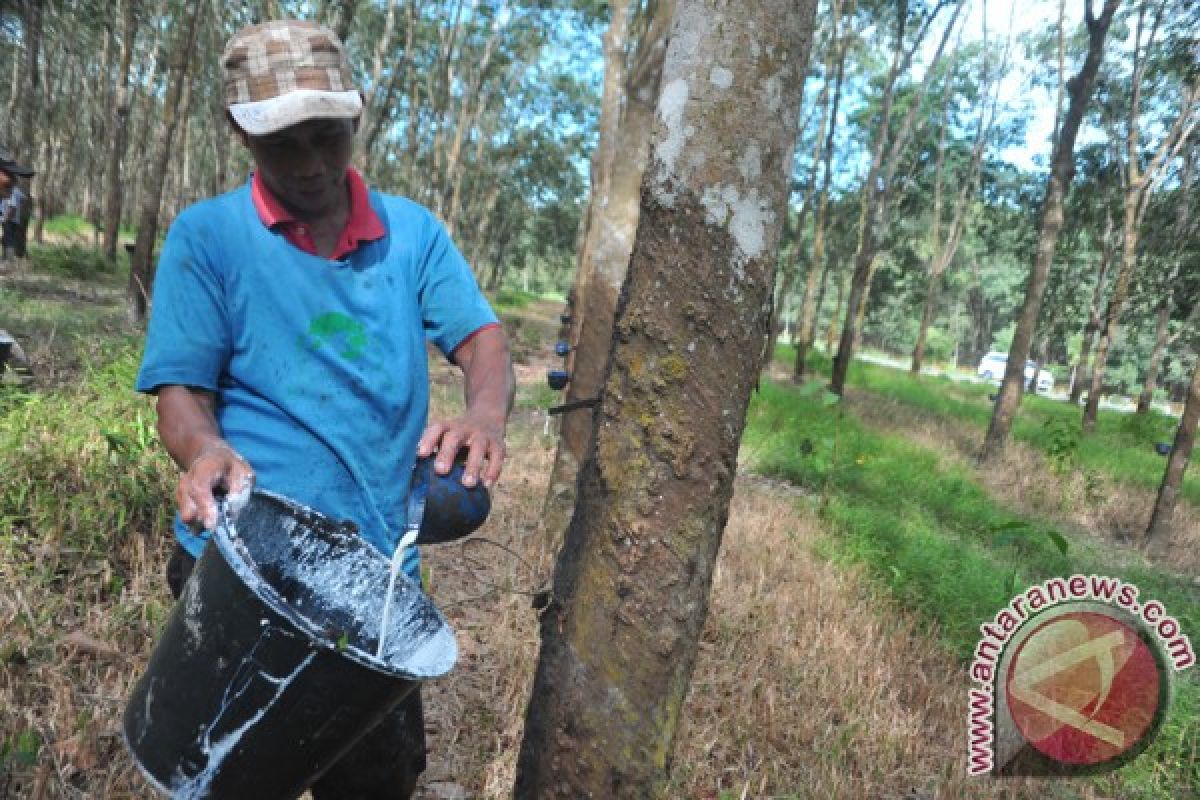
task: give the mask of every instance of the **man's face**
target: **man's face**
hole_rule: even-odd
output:
[[[0,171],[0,195],[6,196],[10,193],[14,183],[14,178],[5,172]]]
[[[262,136],[251,136],[242,132],[241,138],[253,157],[260,175],[267,186],[283,204],[299,216],[310,219],[342,209],[347,199],[345,175],[351,159],[357,120],[337,119],[314,119]]]

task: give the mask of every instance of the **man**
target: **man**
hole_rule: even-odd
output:
[[[288,21],[249,27],[232,37],[221,59],[228,118],[256,164],[251,181],[234,191],[187,208],[170,228],[160,258],[138,390],[156,394],[161,440],[182,471],[177,490],[176,550],[168,567],[168,580],[176,597],[202,548],[216,520],[214,488],[236,495],[256,483],[357,526],[364,538],[390,557],[404,529],[408,484],[415,458],[436,452],[435,470],[446,475],[459,448],[467,452],[463,484],[493,486],[502,470],[506,424],[515,389],[506,339],[459,252],[430,212],[406,199],[370,191],[349,163],[362,105],[340,42],[331,31],[311,23]],[[316,798],[408,798],[425,763],[421,696],[416,692],[311,787]],[[458,419],[425,423],[428,401],[427,338],[464,371],[466,412]],[[415,549],[405,558],[404,571],[420,582]]]
[[[3,227],[3,259],[7,260],[14,256],[21,259],[26,257],[26,245],[27,231],[32,209],[32,201],[20,184],[22,178],[34,174],[10,159],[0,157],[0,217]]]

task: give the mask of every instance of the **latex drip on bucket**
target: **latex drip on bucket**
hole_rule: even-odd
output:
[[[296,797],[421,681],[447,673],[458,654],[452,631],[429,599],[405,575],[399,575],[388,609],[387,645],[380,658],[374,656],[383,630],[380,604],[390,579],[390,562],[351,529],[278,495],[257,489],[233,525],[223,517],[170,616],[144,674],[130,694],[123,725],[126,742],[143,772],[158,789],[174,797],[270,800]]]

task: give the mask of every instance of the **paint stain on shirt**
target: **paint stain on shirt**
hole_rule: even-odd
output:
[[[318,316],[311,321],[305,339],[305,344],[310,348],[315,350],[327,344],[340,347],[339,353],[346,359],[354,360],[362,357],[369,338],[362,323],[344,314],[336,312],[329,312]]]

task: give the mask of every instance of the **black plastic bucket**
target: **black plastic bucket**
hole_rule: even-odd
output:
[[[123,720],[126,743],[143,772],[157,788],[175,798],[220,798],[224,800],[296,798],[422,680],[442,676],[451,669],[458,655],[453,633],[433,603],[400,572],[391,605],[385,653],[375,659],[391,563],[347,526],[339,526],[319,514],[272,493],[255,491],[233,525],[219,525],[173,610],[145,671],[130,695]]]

